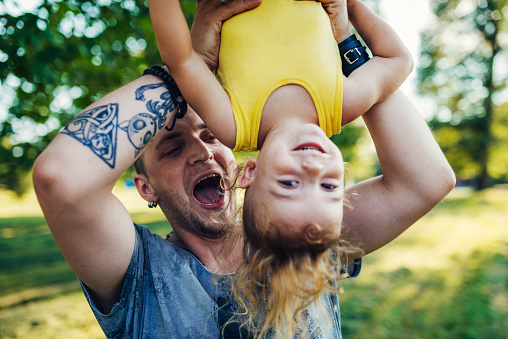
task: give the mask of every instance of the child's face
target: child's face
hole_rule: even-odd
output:
[[[342,156],[338,148],[330,141],[319,127],[311,124],[286,129],[274,139],[267,139],[264,144],[255,167],[255,174],[251,184],[256,186],[256,199],[260,199],[268,210],[270,217],[271,224],[284,225],[280,231],[282,236],[300,233],[303,227],[309,223],[316,223],[324,228],[332,225],[338,228],[332,231],[338,235],[342,221],[343,211],[343,199],[344,187],[343,182],[344,168]]]

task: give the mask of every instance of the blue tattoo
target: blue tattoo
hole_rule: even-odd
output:
[[[156,118],[152,114],[144,113],[139,113],[130,120],[122,122],[118,127],[126,132],[131,143],[136,149],[135,156],[137,156],[141,151],[153,138],[158,130]]]
[[[92,150],[98,156],[113,169],[115,165],[117,138],[118,114],[118,104],[109,104],[107,105],[98,107],[83,113],[78,116],[63,129],[61,133],[66,134],[74,138]]]
[[[140,113],[136,115],[130,120],[122,122],[119,127],[126,132],[131,143],[136,149],[135,155],[136,157],[153,138],[158,130],[162,129],[166,122],[168,114],[175,109],[175,105],[171,99],[169,91],[164,91],[160,96],[161,101],[156,101],[148,100],[146,107],[149,113]],[[156,89],[162,87],[167,88],[164,83],[145,85],[137,89],[135,93],[136,100],[141,101],[146,101],[144,94],[146,91]]]
[[[126,132],[131,143],[135,149],[135,156],[137,156],[154,137],[157,131],[164,127],[169,113],[174,110],[176,106],[171,99],[170,93],[166,90],[160,96],[160,100],[149,100],[146,104],[147,112],[138,113],[131,119],[118,124],[118,113],[119,107],[118,103],[113,103],[98,107],[85,112],[79,115],[64,128],[61,133],[66,134],[74,138],[89,148],[113,169],[115,165],[117,144],[117,131],[120,129]],[[135,98],[138,102],[146,100],[144,95],[146,91],[165,87],[164,83],[145,85],[137,89],[135,93]]]
[[[156,115],[158,123],[158,129],[163,128],[166,122],[169,112],[173,111],[176,107],[171,98],[169,91],[164,91],[159,98],[163,101],[155,101],[149,100],[146,105],[148,111]],[[137,100],[141,101],[145,101],[144,93],[149,90],[167,86],[163,83],[159,83],[157,84],[146,85],[137,89],[135,95]]]

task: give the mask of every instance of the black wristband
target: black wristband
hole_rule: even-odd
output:
[[[371,59],[366,49],[356,37],[354,34],[339,43],[338,45],[342,63],[342,68],[343,74],[347,77],[355,70],[365,63]]]
[[[154,75],[160,78],[165,84],[170,94],[171,99],[175,105],[177,109],[177,111],[175,115],[170,128],[166,125],[166,130],[171,131],[174,127],[177,119],[180,119],[184,117],[187,111],[187,104],[176,83],[169,73],[160,66],[151,66],[153,67],[144,70],[143,75],[150,74]]]

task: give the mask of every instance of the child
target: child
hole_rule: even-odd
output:
[[[412,58],[394,31],[358,0],[339,0],[304,1],[288,0],[263,0],[259,7],[231,18],[223,25],[217,78],[193,50],[187,25],[177,0],[149,0],[150,12],[161,55],[187,102],[200,116],[219,141],[236,151],[260,149],[259,158],[249,160],[239,181],[240,187],[245,188],[244,219],[246,264],[238,271],[233,290],[239,305],[246,313],[245,324],[262,338],[270,331],[287,336],[303,330],[297,326],[304,317],[313,317],[300,311],[315,301],[324,290],[332,291],[340,252],[337,247],[342,222],[343,196],[343,164],[340,151],[327,137],[340,132],[341,126],[357,118],[376,103],[385,99],[400,86],[412,69]],[[367,43],[374,55],[373,59],[353,72],[349,78],[343,78],[340,59],[356,68],[355,62],[363,57],[359,49],[351,48],[341,55],[336,44],[350,36],[348,14],[350,20]],[[259,296],[269,295],[268,300],[259,300]]]

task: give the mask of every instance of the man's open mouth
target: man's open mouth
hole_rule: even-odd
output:
[[[202,204],[209,206],[213,206],[217,204],[223,200],[224,195],[224,191],[221,185],[221,176],[214,173],[201,178],[195,186],[193,191],[193,195],[196,200]]]

